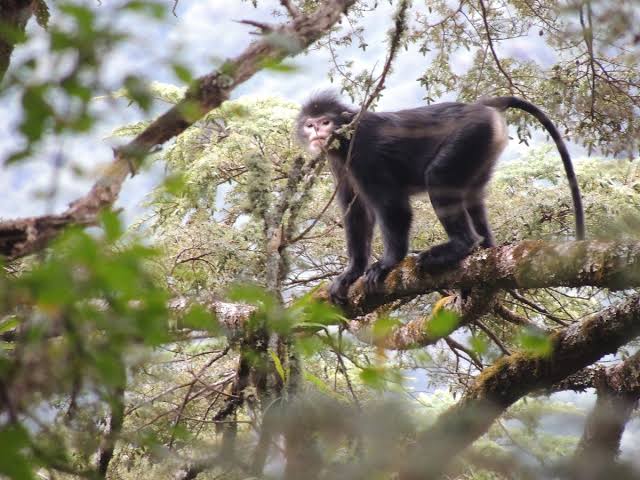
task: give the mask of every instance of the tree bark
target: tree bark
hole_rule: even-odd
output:
[[[597,392],[597,401],[591,413],[587,419],[585,427],[574,458],[574,471],[578,478],[585,480],[595,480],[603,477],[613,468],[617,456],[619,452],[620,442],[625,427],[640,398],[640,351],[620,364],[600,372],[595,381]]]
[[[494,306],[494,293],[500,289],[523,289],[559,286],[572,287],[593,286],[614,289],[640,287],[640,242],[621,243],[617,242],[587,241],[560,243],[537,241],[525,241],[519,243],[480,251],[465,259],[459,267],[437,275],[421,273],[416,270],[414,257],[407,257],[390,275],[380,293],[367,294],[360,279],[350,290],[349,303],[341,306],[350,332],[363,341],[389,349],[405,350],[433,344],[443,337],[434,333],[430,327],[439,309],[443,308],[457,315],[457,329],[488,313]],[[402,298],[413,297],[444,289],[467,289],[469,293],[464,296],[457,295],[445,298],[436,306],[431,314],[394,327],[383,335],[377,335],[371,331],[378,317],[374,312],[381,306]],[[202,300],[216,315],[217,319],[232,337],[241,336],[244,323],[255,309],[247,305]],[[189,299],[179,298],[172,302],[171,308],[175,310],[187,309]],[[321,289],[314,295],[317,300],[328,300],[327,289]]]
[[[545,357],[534,356],[524,353],[516,353],[498,360],[494,365],[486,369],[477,378],[474,384],[458,403],[440,416],[432,427],[419,435],[416,446],[409,455],[405,470],[400,475],[401,480],[434,479],[439,477],[451,460],[474,441],[488,430],[492,423],[511,405],[525,395],[539,389],[548,388],[557,382],[595,362],[605,355],[615,352],[620,347],[640,334],[640,294],[635,294],[619,305],[612,306],[586,318],[581,322],[572,325],[552,336],[553,352]]]
[[[380,306],[405,297],[411,297],[431,291],[446,289],[498,289],[541,288],[553,286],[578,287],[586,285],[614,289],[621,289],[640,286],[640,242],[617,242],[595,241],[553,242],[538,240],[530,240],[508,245],[480,250],[463,260],[458,267],[436,275],[420,272],[416,265],[416,256],[408,256],[388,275],[380,291],[373,294],[365,293],[363,280],[359,279],[350,289],[348,303],[343,308],[347,317],[354,318],[367,314]],[[318,292],[318,298],[328,299],[328,292]]]

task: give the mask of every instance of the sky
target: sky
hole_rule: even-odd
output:
[[[237,55],[254,39],[254,28],[237,22],[243,19],[273,22],[273,11],[283,12],[277,0],[260,0],[256,9],[248,1],[194,0],[179,0],[175,16],[171,15],[163,22],[140,21],[136,16],[109,15],[123,0],[109,0],[95,7],[97,14],[106,21],[112,21],[131,36],[127,42],[105,55],[104,83],[114,91],[120,87],[123,78],[130,73],[143,74],[148,80],[179,84],[168,65],[176,58],[199,76],[212,71],[223,59]],[[117,126],[153,117],[122,101],[94,100],[93,108],[102,118],[91,134],[61,139],[49,139],[28,162],[0,170],[0,190],[6,192],[0,206],[0,220],[63,211],[67,204],[87,192],[103,165],[111,161],[114,140],[108,137]],[[327,77],[330,66],[329,52],[313,50],[289,60],[298,70],[286,74],[262,71],[232,92],[232,99],[245,95],[274,95],[301,103],[311,92],[334,86]],[[415,46],[399,54],[378,108],[386,111],[423,105],[423,92],[417,79],[427,67],[429,59],[418,52]],[[386,37],[394,7],[386,1],[380,1],[377,9],[364,15],[362,21],[369,46],[364,52],[355,45],[339,51],[340,59],[352,61],[366,69],[384,64],[386,49]],[[122,208],[126,222],[131,224],[142,211],[140,205],[147,193],[162,180],[163,166],[157,164],[126,181],[117,206]],[[20,109],[17,97],[9,93],[0,97],[0,112],[5,120],[0,126],[0,159],[2,163],[19,142],[16,126]],[[504,55],[517,55],[546,65],[553,61],[553,51],[537,39],[519,38],[503,48]],[[14,53],[14,63],[34,52],[41,52],[40,74],[46,77],[54,66],[47,58],[45,36],[33,20],[28,27],[33,36],[28,44],[18,47]],[[502,158],[507,161],[525,154],[529,148],[512,140]],[[453,57],[453,70],[463,73],[472,56],[464,52]],[[572,153],[580,155],[582,150],[573,145]],[[162,112],[166,107],[160,104],[154,113]],[[534,139],[546,141],[541,132]],[[78,166],[83,172],[82,176],[77,174]],[[345,21],[342,28],[349,28]]]

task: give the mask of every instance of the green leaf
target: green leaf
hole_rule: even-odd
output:
[[[304,319],[305,323],[325,325],[334,325],[339,324],[342,319],[344,318],[338,308],[326,302],[313,299],[303,306]]]
[[[271,357],[275,367],[282,381],[285,382],[287,381],[287,375],[279,358],[275,352],[273,350],[269,349],[269,353]]]
[[[86,104],[92,99],[93,93],[91,89],[80,83],[78,77],[71,76],[64,80],[60,85],[69,95],[79,98],[82,102]]]
[[[520,346],[522,350],[534,356],[541,357],[547,357],[553,353],[553,344],[550,337],[539,332],[528,330],[523,330],[516,339],[516,343]]]
[[[180,196],[184,191],[186,186],[186,182],[184,174],[179,173],[175,173],[170,175],[164,180],[163,185],[166,192],[173,196]]]
[[[318,330],[328,331],[327,329],[327,325],[323,324],[324,323],[306,322],[301,322],[296,324],[297,326],[310,329],[314,331],[320,331]]]
[[[62,251],[68,251],[69,258],[89,266],[95,266],[101,252],[96,240],[80,229],[74,229],[67,232],[61,237],[61,241],[57,247]]]
[[[185,424],[179,423],[173,427],[172,431],[172,435],[175,439],[180,440],[183,442],[187,441],[193,438],[193,434],[189,428]]]
[[[241,104],[237,103],[233,103],[229,105],[223,104],[224,113],[231,118],[236,118],[240,119],[249,117],[251,113],[249,109],[245,106]]]
[[[21,319],[15,316],[12,316],[0,322],[0,333],[4,333],[12,330],[16,328],[21,323]]]
[[[23,43],[27,38],[26,32],[9,24],[8,22],[0,21],[0,39],[10,44],[14,44]]]
[[[32,151],[30,147],[18,151],[12,154],[6,159],[5,164],[8,165],[15,163],[17,163],[26,158],[30,157],[32,153]]]
[[[473,335],[471,339],[470,338],[470,343],[472,350],[476,353],[481,355],[487,352],[488,348],[488,342],[483,336]]]
[[[199,103],[195,101],[191,100],[186,100],[178,104],[179,112],[184,116],[187,121],[195,121],[199,119],[203,113],[202,109]]]
[[[94,21],[95,15],[91,9],[77,4],[65,3],[60,6],[60,11],[74,18],[78,31],[89,32],[94,31]]]
[[[178,79],[184,83],[189,84],[193,81],[193,77],[192,73],[189,68],[182,64],[174,63],[172,66],[174,73]]]
[[[294,72],[298,70],[297,66],[291,64],[287,64],[282,61],[273,59],[265,59],[259,64],[263,69],[281,73],[290,73]]]
[[[0,430],[0,452],[3,452],[0,456],[0,474],[6,475],[9,478],[16,480],[30,480],[34,478],[31,462],[27,458],[23,452],[28,447],[29,439],[27,432],[23,429],[17,426],[8,426]]]
[[[241,302],[261,307],[268,310],[275,306],[277,303],[274,297],[265,289],[256,285],[246,284],[236,284],[228,291],[228,298],[233,301]]]
[[[143,292],[144,298],[141,302],[141,309],[134,309],[135,321],[139,335],[143,337],[146,345],[158,345],[162,343],[166,343],[170,338],[167,319],[168,315],[167,308],[168,296],[166,292],[160,289]],[[213,321],[210,326],[212,330],[215,329]]]
[[[325,348],[325,344],[318,336],[314,335],[310,335],[306,336],[302,336],[296,339],[296,348],[303,356],[308,357],[313,355],[317,353]]]
[[[152,94],[145,82],[137,76],[127,76],[124,81],[124,86],[128,97],[146,111],[151,107],[153,99]]]
[[[41,306],[67,305],[73,302],[75,298],[75,294],[70,286],[71,283],[70,272],[59,264],[51,263],[43,265],[21,278],[17,285],[25,287],[26,292],[29,292],[29,296],[35,298],[37,303]]]
[[[322,392],[332,397],[336,398],[340,400],[347,400],[344,396],[335,391],[326,384],[323,380],[309,372],[305,370],[303,374],[304,379],[312,383]]]
[[[400,324],[400,322],[398,319],[387,316],[382,316],[377,319],[372,328],[372,332],[374,339],[381,340],[388,336],[394,328]]]
[[[75,48],[76,44],[75,38],[67,33],[59,30],[52,30],[49,35],[50,36],[51,48],[54,51],[62,51],[67,49],[71,49]]]
[[[112,386],[121,387],[126,384],[126,372],[121,359],[112,352],[106,352],[95,352],[93,360],[93,364],[101,378],[100,380]]]
[[[459,321],[459,317],[455,312],[442,308],[435,313],[427,323],[426,328],[428,334],[434,337],[441,338],[451,333],[457,328]]]
[[[117,213],[110,210],[105,210],[101,213],[100,218],[105,234],[105,238],[108,243],[113,243],[119,239],[123,235],[123,230],[122,225]]]
[[[182,327],[197,330],[202,330],[214,332],[219,332],[219,325],[214,314],[204,306],[197,304],[195,304],[190,307],[188,312],[185,314],[180,323]]]
[[[386,381],[385,370],[381,368],[373,367],[366,367],[361,370],[359,376],[362,382],[366,385],[377,390],[384,389],[386,385]]]
[[[167,11],[167,7],[161,3],[141,0],[132,0],[125,4],[122,8],[124,10],[128,10],[144,14],[151,17],[159,20],[163,19],[166,15]]]
[[[22,101],[22,105],[24,114],[24,118],[20,126],[20,130],[30,142],[34,142],[42,137],[46,127],[53,115],[53,110],[45,97],[46,91],[46,87],[30,87],[24,90]]]

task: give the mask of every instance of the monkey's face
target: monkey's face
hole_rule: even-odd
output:
[[[302,130],[304,139],[306,140],[306,146],[310,153],[317,154],[321,152],[323,148],[327,146],[326,143],[335,128],[335,124],[333,120],[326,116],[320,116],[322,117],[307,118],[303,124]]]

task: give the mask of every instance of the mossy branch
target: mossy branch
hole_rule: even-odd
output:
[[[500,359],[492,366],[484,370],[457,404],[440,416],[433,426],[421,433],[417,442],[406,463],[409,467],[399,476],[403,480],[438,478],[453,458],[488,430],[494,421],[512,404],[529,393],[546,388],[592,364],[607,354],[615,353],[617,349],[640,334],[640,294],[636,294],[620,304],[605,309],[551,336],[553,350],[548,356],[536,356],[524,353],[516,353]]]

